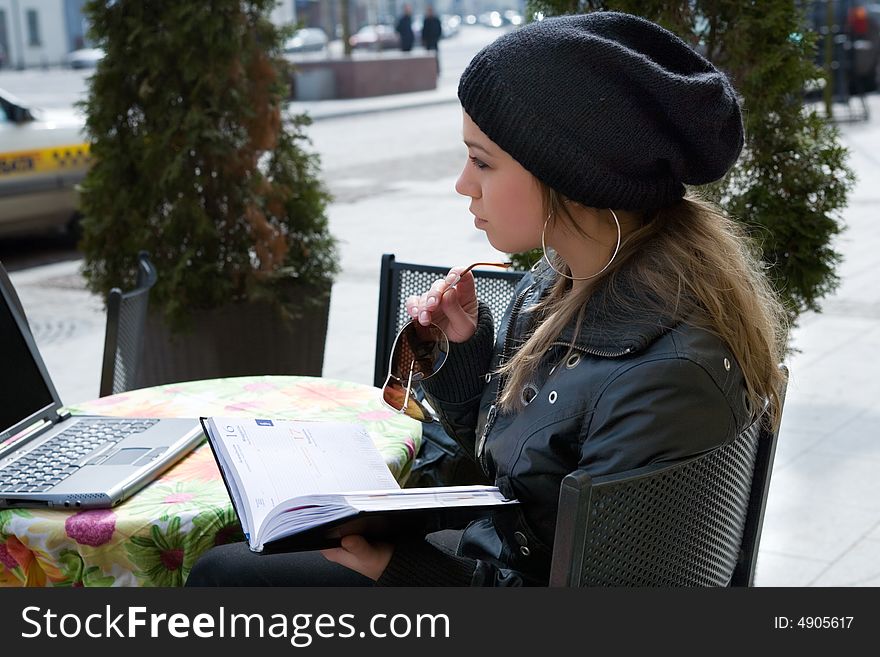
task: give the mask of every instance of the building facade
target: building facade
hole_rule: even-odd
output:
[[[0,67],[24,68],[62,65],[69,51],[88,47],[87,24],[82,9],[87,0],[0,0]],[[437,14],[479,14],[487,11],[513,9],[522,10],[525,4],[524,0],[349,0],[349,20],[352,33],[363,25],[380,23],[393,24],[402,11],[405,2],[411,5],[415,14],[423,13],[428,4],[432,5]],[[306,26],[321,27],[332,40],[341,36],[342,6],[341,0],[279,0],[270,18],[278,25],[299,22]]]
[[[82,10],[86,0],[0,0],[0,67],[19,68],[45,67],[62,65],[68,52],[89,46],[87,34],[88,26]],[[277,24],[287,24],[295,21],[295,0],[286,0],[278,3],[270,18]]]
[[[71,45],[67,27],[66,0],[0,0],[0,66],[20,68],[57,65],[62,62]]]

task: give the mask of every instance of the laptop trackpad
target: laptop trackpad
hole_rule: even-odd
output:
[[[119,450],[101,463],[101,465],[125,465],[133,463],[152,449],[148,448],[124,448]]]

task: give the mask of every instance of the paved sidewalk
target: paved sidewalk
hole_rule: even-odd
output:
[[[880,380],[875,367],[880,340],[880,287],[875,282],[880,250],[880,226],[875,218],[880,196],[880,118],[868,123],[842,125],[843,141],[852,151],[851,164],[860,177],[844,216],[848,227],[837,245],[846,258],[840,268],[841,288],[823,303],[824,313],[805,315],[794,333],[794,344],[800,351],[788,362],[791,376],[758,564],[758,586],[880,586],[880,456]],[[367,383],[372,381],[379,254],[394,251],[400,260],[419,260],[419,249],[399,227],[404,222],[432,246],[431,261],[439,264],[498,257],[472,225],[452,189],[454,178],[401,184],[392,198],[383,197],[330,205],[330,230],[342,240],[342,272],[333,290],[324,375]],[[12,273],[49,369],[65,402],[74,403],[97,396],[104,325],[103,302],[84,290],[76,261]],[[327,101],[309,111],[324,116],[388,110],[403,103],[455,102],[447,87],[423,94],[355,101]],[[880,117],[880,95],[869,98],[874,117]],[[472,237],[450,244],[449,232]]]
[[[880,224],[876,221],[880,198],[880,95],[868,97],[873,121],[841,125],[843,142],[851,151],[850,164],[859,178],[843,216],[847,227],[836,245],[845,258],[839,269],[841,287],[822,303],[823,313],[805,313],[794,333],[793,345],[801,351],[793,355],[788,363],[791,374],[758,564],[758,585],[805,586],[880,586],[880,443],[880,378],[877,371],[877,351],[880,346],[880,288],[876,283],[880,249]]]

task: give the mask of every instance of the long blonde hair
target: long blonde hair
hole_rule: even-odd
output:
[[[660,210],[644,213],[641,224],[626,236],[612,265],[589,288],[573,291],[567,279],[559,276],[543,300],[528,310],[541,318],[532,334],[510,360],[498,369],[506,382],[499,398],[500,409],[508,411],[520,410],[524,404],[518,393],[534,374],[543,356],[567,325],[575,320],[579,328],[590,291],[601,285],[607,285],[607,298],[617,312],[627,313],[642,310],[647,304],[675,321],[684,320],[714,333],[729,347],[744,373],[748,403],[755,414],[768,402],[769,419],[774,427],[778,427],[785,375],[778,369],[786,350],[788,327],[786,313],[768,280],[753,243],[742,227],[708,202],[690,196]],[[560,194],[541,184],[546,212],[577,227]],[[625,294],[620,292],[619,275],[625,266],[638,287],[635,299],[630,288]],[[563,272],[564,263],[555,263]]]

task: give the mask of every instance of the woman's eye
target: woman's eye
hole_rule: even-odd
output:
[[[477,158],[470,156],[469,155],[469,159],[472,164],[479,169],[482,169],[487,168],[488,165]]]

